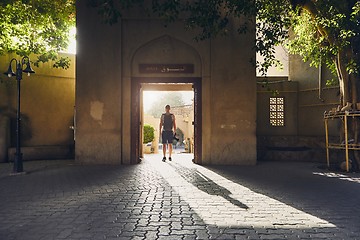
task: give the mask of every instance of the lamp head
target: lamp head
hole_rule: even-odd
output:
[[[26,68],[22,71],[29,74],[31,73],[35,73],[35,72],[31,67],[29,59],[26,63]]]
[[[7,71],[3,73],[9,77],[16,76],[16,75],[13,71],[11,65],[11,63],[10,63]]]

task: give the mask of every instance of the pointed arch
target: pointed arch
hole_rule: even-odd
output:
[[[172,37],[168,35],[164,35],[146,43],[138,48],[135,52],[132,58],[131,69],[131,73],[132,77],[144,77],[144,73],[140,73],[139,68],[139,64],[192,64],[194,67],[194,72],[190,74],[186,74],[186,76],[191,77],[201,77],[202,71],[202,64],[200,56],[198,52],[190,45],[178,39]],[[161,76],[162,77],[170,76],[162,73]],[[177,73],[177,77],[178,76],[185,73]],[[152,74],[151,76],[156,77],[156,74]],[[175,76],[172,73],[171,76]]]

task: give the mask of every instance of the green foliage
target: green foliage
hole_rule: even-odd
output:
[[[153,141],[155,137],[154,133],[155,131],[155,130],[151,125],[145,124],[143,128],[144,136],[144,138],[143,143],[145,144]]]
[[[256,61],[256,65],[259,71],[262,75],[266,75],[268,69],[272,66],[277,67],[281,67],[281,63],[275,56],[275,47],[281,45],[288,40],[289,36],[288,30],[290,27],[291,22],[289,16],[290,12],[292,11],[290,6],[287,0],[260,0],[256,2],[256,11],[257,9],[256,18],[256,36],[255,49],[264,59],[263,63],[257,62]]]
[[[335,74],[338,70],[334,63],[334,56],[345,49],[353,54],[346,54],[346,59],[339,59],[345,63],[348,73],[359,73],[360,43],[359,37],[360,29],[360,3],[356,0],[305,0],[301,1],[291,0],[184,0],[171,0],[167,1],[159,0],[153,0],[151,6],[145,5],[149,1],[139,0],[88,0],[91,5],[97,7],[100,14],[105,22],[115,24],[121,16],[121,12],[135,5],[144,6],[145,12],[153,12],[168,23],[180,19],[184,22],[185,28],[198,31],[195,40],[202,40],[219,36],[226,36],[230,29],[236,28],[240,34],[251,31],[256,24],[256,40],[253,47],[264,57],[263,63],[252,61],[265,76],[270,66],[280,67],[280,63],[275,57],[275,46],[286,43],[289,38],[289,31],[293,27],[294,34],[288,45],[292,53],[300,54],[306,61],[310,61],[312,65],[317,66],[321,63],[325,63]]]
[[[265,58],[263,63],[258,62],[254,59],[250,59],[258,68],[265,75],[270,66],[275,66],[280,67],[280,62],[275,57],[275,47],[287,39],[288,35],[288,28],[290,23],[287,12],[291,10],[288,0],[206,0],[170,0],[166,1],[160,0],[153,0],[149,6],[145,4],[149,1],[141,0],[130,1],[128,0],[88,0],[89,5],[96,7],[103,21],[110,24],[115,24],[121,17],[123,11],[136,5],[141,6],[145,12],[156,14],[168,24],[176,20],[181,19],[186,29],[190,29],[196,32],[194,39],[198,41],[221,36],[226,36],[234,27],[241,34],[254,30],[255,24],[258,32],[254,48]],[[257,16],[255,22],[255,15]]]
[[[235,26],[240,34],[252,31],[254,24],[257,30],[254,47],[264,58],[264,63],[253,61],[264,76],[271,65],[280,67],[280,63],[275,57],[275,51],[274,47],[287,41],[289,34],[288,30],[293,26],[294,36],[288,45],[292,53],[300,54],[307,61],[316,66],[320,63],[320,59],[336,73],[333,58],[341,49],[348,48],[355,54],[347,60],[346,68],[349,73],[354,74],[359,73],[359,51],[360,45],[359,34],[360,2],[355,0],[337,1],[333,0],[303,1],[273,0],[205,0],[171,0],[167,1],[153,0],[150,5],[146,5],[144,0],[88,0],[89,5],[97,8],[104,23],[115,24],[121,17],[123,12],[134,6],[139,6],[149,13],[155,13],[168,24],[178,19],[182,19],[186,28],[198,31],[195,40],[202,40],[219,36],[226,36],[230,29]],[[35,53],[38,57],[34,65],[51,60],[55,62],[54,67],[61,67],[65,68],[69,66],[69,59],[63,58],[59,59],[57,53],[65,49],[69,41],[68,31],[75,21],[75,0],[5,0],[0,3],[0,54],[15,53],[21,56]],[[309,5],[314,11],[301,11]]]
[[[360,3],[357,1],[340,1],[318,0],[309,11],[301,11],[299,10],[291,15],[294,34],[294,38],[290,41],[288,46],[291,53],[301,55],[305,61],[309,61],[312,66],[317,66],[321,63],[325,63],[335,76],[338,74],[339,66],[336,66],[336,59],[341,52],[345,52],[339,60],[345,67],[348,74],[355,74],[359,73],[359,63],[360,51],[359,53],[360,35],[359,9]]]
[[[58,52],[66,49],[69,42],[69,29],[75,25],[75,0],[5,0],[0,3],[0,55],[14,53],[20,56],[34,54],[38,57],[33,64],[37,65],[41,62],[54,61],[54,67],[60,67],[65,68],[69,67],[69,58],[58,57]]]
[[[338,79],[335,79],[334,78],[330,79],[326,80],[325,86],[326,85],[328,87],[338,86],[339,84]]]

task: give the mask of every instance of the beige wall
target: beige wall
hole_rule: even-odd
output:
[[[260,78],[258,79],[259,83],[257,87],[258,96],[257,107],[257,136],[264,136],[297,135],[298,133],[298,82],[292,81],[288,81],[287,78],[279,77],[277,78],[272,78],[268,79],[268,83],[264,82],[263,84],[260,84],[264,80]],[[285,122],[285,126],[281,127],[275,127],[271,126],[270,121],[270,111],[269,98],[275,96],[284,98],[284,104],[285,114],[284,118]],[[278,92],[274,96],[274,91]]]
[[[319,69],[314,67],[310,67],[308,63],[304,63],[299,56],[291,56],[290,60],[290,80],[299,82],[299,101],[298,105],[299,127],[299,135],[306,136],[324,136],[324,128],[323,115],[324,111],[328,111],[335,107],[339,104],[338,88],[334,87],[326,87],[325,82],[333,77],[328,70],[323,67],[319,76]],[[321,79],[321,90],[319,94],[319,79]]]
[[[22,118],[21,122],[22,130],[22,147],[47,146],[68,146],[73,145],[73,131],[68,127],[73,125],[73,120],[75,100],[75,59],[74,55],[70,55],[62,54],[71,58],[71,64],[70,68],[66,70],[52,68],[52,63],[42,64],[38,67],[32,66],[36,73],[28,77],[27,74],[23,74],[23,79],[21,82],[21,108]],[[15,131],[17,102],[17,84],[15,77],[9,78],[1,73],[0,96],[0,113],[2,118],[10,118],[11,124],[7,124],[8,134],[10,138],[5,144],[9,147],[14,147],[16,143],[16,135]],[[12,56],[2,56],[0,59],[0,69],[5,73]],[[24,159],[28,158],[24,152]],[[0,139],[5,139],[3,134]],[[15,58],[21,59],[19,56]]]
[[[255,35],[240,36],[234,31],[230,31],[228,37],[209,41],[197,42],[193,40],[193,33],[185,32],[181,23],[174,23],[165,28],[163,23],[159,20],[133,16],[127,17],[112,26],[101,24],[94,9],[88,9],[85,3],[78,1],[77,11],[78,31],[77,77],[76,92],[77,123],[76,160],[83,163],[96,163],[129,164],[131,152],[130,138],[131,134],[130,129],[132,104],[131,99],[131,78],[136,77],[200,77],[202,81],[202,163],[207,164],[256,164],[256,92],[255,69],[250,63],[250,59],[256,58],[251,46]],[[146,74],[138,72],[138,66],[142,63],[187,63],[194,64],[195,70],[193,74]]]
[[[249,36],[239,35],[234,32],[228,38],[219,38],[213,41],[211,45],[211,70],[209,95],[205,96],[209,99],[211,126],[211,130],[209,134],[210,142],[205,151],[211,155],[207,158],[209,164],[254,164],[256,161],[256,89],[255,68],[250,64],[249,59],[255,59],[255,52],[251,50],[254,36]]]
[[[76,97],[77,125],[76,144],[75,148],[76,154],[76,160],[83,163],[121,163],[122,122],[121,119],[122,85],[121,78],[122,80],[121,41],[121,28],[108,26],[100,23],[95,10],[91,11],[86,11],[86,1],[77,1],[77,40]]]
[[[280,92],[279,96],[285,96],[285,127],[269,127],[269,106],[268,99],[271,93],[262,90],[260,84],[258,87],[258,103],[257,108],[258,114],[257,118],[258,122],[257,132],[258,136],[258,160],[265,160],[288,161],[308,161],[321,162],[325,163],[326,159],[325,144],[325,134],[323,114],[338,105],[339,99],[337,95],[338,89],[335,87],[326,87],[326,80],[333,78],[327,69],[323,68],[320,70],[314,67],[310,67],[308,63],[304,63],[299,56],[290,55],[289,70],[289,81],[285,81],[279,82],[278,78],[269,78],[269,82],[274,81],[278,84],[269,84],[270,87]],[[339,124],[331,123],[329,127],[331,136],[338,135]]]

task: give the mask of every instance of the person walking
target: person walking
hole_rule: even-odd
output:
[[[175,118],[174,114],[170,113],[170,105],[166,105],[165,108],[165,113],[162,114],[160,120],[160,128],[159,126],[163,147],[163,157],[162,161],[164,161],[165,163],[166,157],[166,152],[168,146],[169,154],[169,161],[172,161],[171,155],[172,153],[172,147],[174,136],[174,134],[176,130],[176,125]]]

